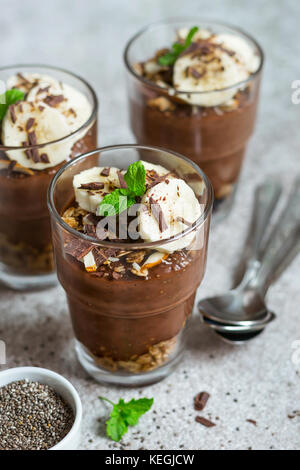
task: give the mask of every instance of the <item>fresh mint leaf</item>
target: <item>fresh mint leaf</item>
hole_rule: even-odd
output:
[[[106,401],[113,406],[110,416],[106,423],[106,427],[107,435],[113,440],[118,442],[122,437],[128,430],[128,426],[135,426],[138,422],[140,417],[148,411],[149,411],[153,404],[154,399],[142,398],[137,400],[133,399],[126,403],[123,399],[120,399],[118,403],[116,404],[112,402],[108,399],[104,397],[99,397],[100,400]]]
[[[14,89],[8,90],[3,94],[0,97],[0,119],[1,121],[4,117],[9,107],[9,105],[14,104],[19,101],[24,99],[25,93],[20,90],[16,89],[12,88]]]
[[[126,182],[129,190],[136,196],[142,196],[145,192],[145,185],[146,171],[144,166],[141,161],[137,161],[129,166],[127,171],[124,176]]]
[[[136,196],[141,196],[145,193],[146,189],[145,183],[146,179],[146,171],[144,166],[140,161],[130,164],[127,171],[124,176],[124,179],[127,185],[127,188],[120,188],[116,189],[111,193],[106,195],[101,202],[98,208],[98,215],[103,216],[114,216],[124,211],[136,203]]]
[[[128,196],[123,194],[120,189],[117,189],[111,193],[106,195],[101,202],[98,208],[98,216],[114,216],[122,212],[132,206],[135,202],[135,198],[129,195]]]
[[[200,29],[196,26],[195,26],[190,29],[190,30],[185,40],[185,44],[175,43],[172,46],[173,51],[168,52],[162,56],[161,55],[158,59],[158,63],[163,66],[168,66],[173,65],[179,56],[183,51],[189,47],[196,32]]]

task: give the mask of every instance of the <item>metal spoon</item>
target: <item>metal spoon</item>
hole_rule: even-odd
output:
[[[220,323],[238,325],[242,322],[246,321],[248,326],[258,321],[264,321],[266,315],[265,310],[261,311],[262,306],[259,298],[253,297],[252,290],[248,290],[248,285],[251,279],[255,278],[261,265],[259,259],[266,226],[280,197],[281,191],[281,187],[278,182],[268,181],[258,187],[255,193],[254,209],[252,218],[251,235],[250,243],[248,249],[248,257],[247,268],[240,284],[234,289],[222,295],[200,301],[198,305],[199,309],[207,319]],[[256,314],[254,319],[251,314],[252,310]]]
[[[264,302],[264,298],[268,288],[274,279],[281,273],[300,250],[300,213],[299,209],[300,199],[300,179],[295,185],[288,202],[275,228],[272,232],[263,251],[262,244],[264,232],[264,226],[266,226],[280,193],[273,184],[269,187],[269,183],[258,188],[256,195],[262,205],[256,216],[254,213],[254,234],[252,248],[252,253],[248,267],[241,283],[237,288],[224,295],[204,300],[199,303],[199,309],[204,322],[230,342],[235,341],[241,342],[254,336],[261,332],[267,324],[274,319],[275,315],[269,312]],[[264,220],[264,224],[260,223]]]

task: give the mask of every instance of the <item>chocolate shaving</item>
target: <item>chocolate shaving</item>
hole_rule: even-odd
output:
[[[31,149],[29,154],[28,155],[27,151],[25,152],[27,156],[30,154],[31,157],[34,162],[35,163],[36,163],[40,162],[40,158],[39,153],[37,149]],[[32,131],[28,133],[28,140],[30,145],[37,145],[37,141],[35,132],[33,131]]]
[[[194,409],[198,411],[202,411],[205,407],[210,396],[209,393],[205,392],[201,392],[195,396],[194,401]]]
[[[177,217],[176,220],[182,223],[187,226],[192,226],[193,224],[187,221],[182,217]],[[205,393],[207,392],[202,392]]]
[[[81,184],[81,187],[80,185],[79,189],[94,190],[100,190],[104,188],[104,183],[100,182],[91,182],[89,183]]]
[[[151,207],[151,212],[158,223],[160,232],[161,232],[165,231],[168,227],[168,226],[165,220],[164,215],[160,206],[157,202],[156,203],[152,197],[150,197],[149,200]]]
[[[50,86],[46,86],[48,87],[40,88],[39,89],[37,92],[37,94],[43,93],[44,92],[48,92],[50,88]]]
[[[66,245],[65,247],[65,251],[67,254],[72,256],[78,260],[79,260],[85,256],[93,249],[93,245],[85,241],[78,238],[72,238]]]
[[[40,105],[39,106],[39,110],[42,112],[45,108],[44,106]]]
[[[203,425],[204,426],[209,428],[212,427],[216,426],[216,424],[209,420],[205,418],[200,416],[196,416],[195,421]]]
[[[50,161],[48,155],[46,153],[42,153],[44,154],[41,154],[40,159],[42,163],[50,163]]]
[[[105,168],[101,171],[100,175],[105,176],[105,177],[109,176],[110,172],[110,168]]]
[[[30,129],[33,125],[35,121],[35,119],[31,117],[27,120],[26,125],[26,131],[29,131]]]
[[[11,104],[9,107],[9,109],[11,117],[12,122],[15,123],[17,119],[16,116],[15,112],[15,108],[14,104]]]
[[[94,257],[97,269],[106,261],[108,256],[105,254],[104,250],[98,247],[94,247],[92,252]]]
[[[168,172],[167,174],[160,176],[159,176],[155,179],[148,185],[147,184],[147,189],[149,189],[163,181],[165,181],[168,185],[169,181],[167,179],[172,173],[173,172]]]
[[[23,81],[24,83],[28,83],[29,85],[30,81],[25,78],[22,74],[18,72],[17,75],[17,77]]]
[[[117,172],[120,185],[121,188],[125,189],[127,188],[127,184],[122,173],[120,172],[122,171],[119,171]]]
[[[52,107],[56,107],[57,105],[63,101],[64,101],[64,96],[62,95],[48,95],[43,101],[48,105]]]
[[[65,252],[70,255],[79,260],[85,256],[93,249],[93,245],[85,241],[78,238],[73,238],[66,244],[65,248]]]
[[[193,76],[193,77],[198,79],[205,75],[205,71],[201,72],[201,73],[199,72],[194,68],[190,66],[186,68],[186,75],[189,76]]]
[[[96,238],[97,234],[96,236],[96,229],[95,225],[89,224],[85,224],[84,226],[84,230],[87,235],[91,237]]]

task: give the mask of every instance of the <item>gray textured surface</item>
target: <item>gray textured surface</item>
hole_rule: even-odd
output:
[[[292,362],[292,343],[300,338],[299,319],[300,291],[299,287],[300,263],[299,257],[269,292],[269,306],[278,313],[278,320],[270,325],[265,333],[244,347],[237,348],[227,345],[201,326],[195,316],[192,336],[184,361],[176,373],[160,384],[141,390],[121,390],[98,385],[88,378],[77,363],[73,352],[72,334],[63,291],[60,287],[42,293],[19,294],[0,289],[0,336],[7,344],[8,366],[33,365],[47,367],[65,375],[77,388],[83,401],[84,415],[81,449],[129,448],[164,449],[182,448],[187,449],[300,449],[300,416],[291,420],[286,417],[292,410],[300,409],[300,365]],[[150,21],[169,16],[180,16],[188,13],[237,24],[252,33],[261,43],[267,55],[258,125],[246,159],[236,204],[228,222],[215,228],[211,235],[207,273],[199,292],[202,297],[230,287],[232,273],[242,247],[251,204],[253,186],[267,174],[280,174],[288,189],[295,173],[299,171],[299,106],[291,105],[291,81],[299,79],[298,60],[300,54],[299,3],[295,1],[265,1],[239,2],[235,0],[202,1],[162,0],[110,0],[54,0],[50,2],[9,0],[1,2],[0,32],[1,44],[1,63],[38,62],[61,65],[86,77],[96,89],[101,101],[100,126],[100,141],[102,145],[133,141],[127,122],[124,77],[121,53],[126,40],[139,28]],[[153,412],[147,414],[136,429],[132,429],[120,444],[114,444],[105,437],[103,421],[108,411],[96,398],[101,394],[113,399],[143,395],[156,397]],[[204,414],[219,419],[215,428],[207,429],[194,422],[193,397],[200,390],[210,391],[211,398]],[[257,427],[249,423],[247,419],[257,420]]]

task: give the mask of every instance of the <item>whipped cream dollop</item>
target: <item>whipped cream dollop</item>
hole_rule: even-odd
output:
[[[201,216],[201,206],[192,188],[183,180],[162,166],[141,161],[146,171],[146,191],[141,199],[137,214],[138,229],[140,237],[147,242],[155,242],[169,238],[182,232],[194,223]],[[124,171],[114,167],[107,168],[103,167],[92,167],[74,176],[73,181],[76,202],[84,210],[97,214],[99,205],[102,201],[105,195],[122,186]],[[188,247],[193,241],[195,237],[195,230],[177,240],[155,247],[159,252],[170,253]]]
[[[25,92],[25,100],[11,106],[3,119],[1,133],[2,144],[6,146],[23,147],[21,146],[43,144],[66,137],[80,128],[89,118],[92,112],[92,108],[86,96],[78,90],[68,84],[62,83],[50,76],[35,73],[29,74],[12,75],[7,82],[7,89],[16,88]],[[36,170],[41,170],[58,165],[70,157],[71,150],[77,139],[84,137],[76,135],[72,138],[32,151],[11,150],[6,152],[8,157],[24,167]]]
[[[207,107],[220,105],[229,101],[237,92],[235,85],[248,79],[250,75],[257,71],[260,65],[260,58],[257,54],[252,45],[240,36],[232,34],[213,34],[206,30],[200,30],[195,34],[191,46],[183,52],[175,62],[173,72],[173,82],[175,90],[179,92],[190,92],[188,93],[180,93],[180,98],[193,105],[198,105]],[[188,29],[183,29],[178,32],[178,37],[184,40],[188,33]],[[225,89],[232,86],[234,88]]]

